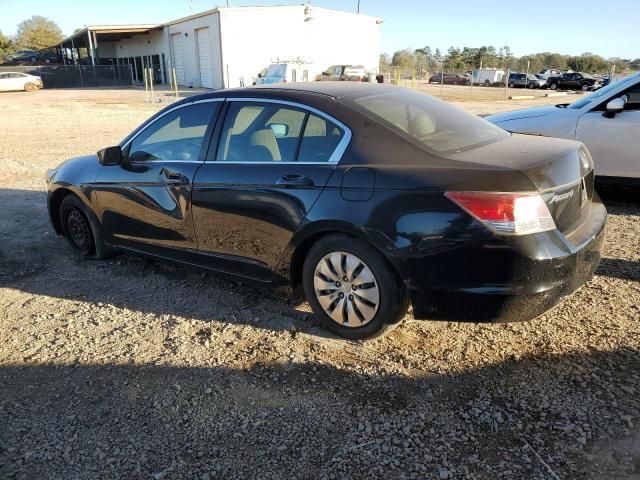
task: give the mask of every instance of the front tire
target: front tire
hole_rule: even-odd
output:
[[[24,90],[28,92],[31,92],[36,90],[39,88],[33,83],[29,82],[24,85]]]
[[[558,85],[555,83],[553,83],[548,87],[552,90],[556,90],[558,89]]]
[[[102,259],[107,258],[111,255],[104,242],[99,225],[93,215],[82,201],[72,194],[68,194],[63,200],[60,205],[60,212],[59,217],[61,222],[62,232],[76,255],[83,258]]]
[[[366,242],[344,235],[330,235],[320,239],[308,252],[303,268],[303,285],[306,297],[319,321],[324,327],[340,336],[352,340],[361,340],[379,336],[391,330],[404,318],[408,307],[408,299],[404,285],[387,261],[381,254]]]

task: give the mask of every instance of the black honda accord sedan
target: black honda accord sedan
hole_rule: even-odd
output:
[[[157,113],[116,146],[70,160],[48,173],[48,209],[53,226],[81,257],[103,258],[114,252],[129,252],[188,264],[266,284],[291,284],[295,292],[303,292],[322,325],[351,340],[377,336],[399,322],[411,304],[415,318],[463,321],[523,321],[540,315],[589,279],[600,261],[607,213],[593,187],[593,164],[588,150],[579,142],[512,134],[428,95],[389,85],[320,82],[255,87],[220,91],[184,99]]]

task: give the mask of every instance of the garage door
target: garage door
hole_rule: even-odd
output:
[[[197,37],[200,73],[200,83],[202,87],[213,88],[213,80],[212,63],[211,48],[209,28],[197,29]]]
[[[173,53],[174,66],[176,74],[176,80],[179,85],[185,85],[185,80],[184,61],[182,45],[182,38],[180,33],[176,33],[171,35],[171,42]]]

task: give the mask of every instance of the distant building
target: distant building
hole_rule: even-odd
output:
[[[222,7],[158,25],[129,25],[89,26],[75,33],[56,46],[62,52],[66,62],[131,65],[134,82],[143,82],[143,68],[153,65],[155,82],[169,83],[169,76],[174,68],[177,84],[189,87],[204,87],[217,89],[252,84],[261,70],[273,62],[294,60],[302,62],[302,71],[295,74],[298,80],[312,80],[331,65],[344,64],[363,65],[368,71],[377,72],[379,63],[381,19],[369,16],[306,5],[289,6],[241,7]]]

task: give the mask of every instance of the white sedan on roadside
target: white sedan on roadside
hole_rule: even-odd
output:
[[[41,77],[18,72],[0,72],[0,91],[34,91],[43,88]]]
[[[640,72],[612,83],[572,103],[531,108],[490,115],[485,119],[510,132],[579,140],[585,144],[591,152],[595,166],[595,173],[600,182],[634,184],[640,184]]]

